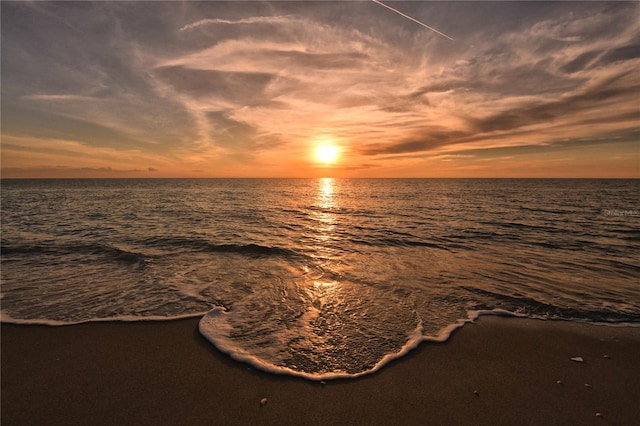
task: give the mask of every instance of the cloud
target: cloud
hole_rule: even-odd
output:
[[[640,44],[634,44],[632,45],[628,45],[612,49],[608,51],[601,57],[596,65],[604,65],[614,63],[620,61],[625,61],[637,58],[640,58]]]
[[[146,145],[146,141],[138,140],[117,129],[87,120],[74,118],[69,116],[58,114],[48,109],[43,109],[14,106],[3,111],[2,120],[3,132],[16,136],[30,136],[53,140],[73,140],[83,143],[88,146],[118,148],[123,148],[135,145]]]
[[[359,153],[363,155],[379,155],[402,154],[421,152],[433,150],[440,147],[453,144],[462,138],[469,135],[469,133],[457,130],[435,129],[424,129],[417,135],[396,143],[380,144],[367,144],[359,149]]]
[[[246,123],[235,120],[229,116],[229,112],[217,111],[212,111],[207,113],[207,118],[209,122],[211,131],[211,137],[217,144],[233,150],[242,150],[246,148],[245,144],[250,144],[255,143],[255,138],[257,134],[257,130]]]
[[[89,96],[85,96],[73,94],[31,94],[23,96],[23,99],[27,100],[46,101],[69,101],[73,102],[78,101],[96,101],[97,99],[93,97]]]
[[[101,176],[104,177],[139,177],[148,171],[147,170],[135,169],[120,169],[109,166],[99,167],[76,167],[60,166],[40,165],[42,166],[24,167],[2,167],[2,178],[40,177],[76,178]]]
[[[286,22],[291,18],[284,16],[257,16],[237,20],[215,19],[203,19],[186,25],[179,29],[180,32],[189,30],[206,25],[218,25],[220,24],[225,25],[256,24],[278,24]]]
[[[155,74],[170,85],[178,92],[197,98],[212,98],[219,99],[231,105],[238,105],[245,106],[258,102],[263,98],[262,94],[269,83],[276,77],[272,74],[255,72],[227,71],[192,69],[180,66],[160,67],[155,70]]]
[[[420,130],[420,135],[395,143],[366,145],[358,151],[363,155],[376,155],[403,154],[433,150],[440,147],[486,140],[506,139],[514,136],[524,128],[537,125],[541,134],[546,134],[539,126],[552,127],[560,121],[570,125],[576,139],[584,139],[584,135],[591,135],[601,132],[609,137],[599,139],[599,143],[605,143],[612,138],[609,127],[614,127],[619,132],[629,135],[634,134],[638,128],[637,93],[640,88],[640,82],[633,71],[626,71],[584,89],[580,92],[565,97],[561,99],[544,102],[528,103],[519,107],[500,111],[480,118],[466,117],[467,126],[463,129],[424,128]],[[559,138],[549,131],[548,136],[544,143],[546,145]],[[619,106],[614,109],[606,109],[606,105]]]
[[[492,116],[477,120],[471,120],[474,130],[481,133],[494,131],[515,129],[530,125],[544,123],[549,124],[558,119],[563,119],[593,110],[600,110],[606,105],[617,105],[626,102],[630,107],[640,86],[640,81],[632,82],[626,85],[615,86],[615,82],[630,74],[627,72],[609,79],[590,88],[581,93],[570,95],[560,100],[533,104],[510,110],[501,112]],[[625,115],[628,111],[623,109],[619,112]]]
[[[590,66],[598,56],[602,55],[603,51],[593,50],[582,53],[576,58],[571,60],[559,68],[564,72],[571,74],[588,68],[589,64]]]

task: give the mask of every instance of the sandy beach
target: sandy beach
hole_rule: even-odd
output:
[[[1,421],[3,425],[170,424],[325,424],[441,424],[451,425],[518,424],[545,425],[600,424],[633,425],[640,417],[640,370],[637,363],[640,352],[640,328],[616,328],[574,323],[527,320],[513,318],[486,317],[457,331],[447,343],[426,343],[372,375],[358,379],[317,382],[260,372],[219,352],[197,333],[198,319],[165,322],[97,323],[58,327],[2,324],[2,356]],[[584,362],[570,360],[580,356]]]

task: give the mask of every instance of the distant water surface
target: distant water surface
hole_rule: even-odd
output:
[[[263,369],[313,378],[352,377],[372,371],[426,339],[444,340],[452,329],[481,313],[510,313],[530,317],[640,325],[640,213],[640,180],[383,179],[193,179],[113,180],[3,180],[2,185],[2,234],[1,305],[3,322],[60,324],[108,320],[158,320],[201,315],[200,332],[223,351]]]

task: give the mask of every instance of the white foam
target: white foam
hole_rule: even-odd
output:
[[[5,323],[26,325],[64,326],[90,323],[107,322],[144,322],[148,321],[159,322],[200,317],[206,313],[202,312],[171,316],[146,316],[124,315],[105,318],[89,318],[85,320],[77,321],[67,321],[53,320],[41,318],[35,319],[26,319],[14,318],[4,312],[0,312],[0,322]]]
[[[423,341],[428,342],[435,342],[439,343],[447,341],[454,331],[469,323],[475,322],[479,317],[487,315],[502,316],[509,316],[526,318],[526,316],[521,314],[515,313],[501,309],[494,309],[492,310],[477,310],[467,311],[467,319],[460,319],[440,330],[436,336],[423,336]]]
[[[340,371],[326,373],[314,374],[276,365],[268,360],[262,359],[252,354],[235,344],[227,337],[232,328],[225,322],[215,321],[219,316],[229,314],[225,308],[217,307],[202,318],[199,324],[199,332],[218,349],[234,359],[248,364],[256,368],[270,373],[295,376],[315,381],[346,378],[355,378],[374,373],[391,361],[405,355],[411,350],[418,346],[423,339],[422,332],[423,328],[421,322],[408,336],[407,342],[399,352],[385,355],[373,368],[356,373],[348,373]]]

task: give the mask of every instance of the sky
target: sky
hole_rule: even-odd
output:
[[[386,1],[382,3],[442,33],[435,32],[373,1],[171,2],[1,2],[1,177],[629,177],[640,178],[640,2]],[[314,153],[320,146],[333,146],[334,161],[323,164]]]

